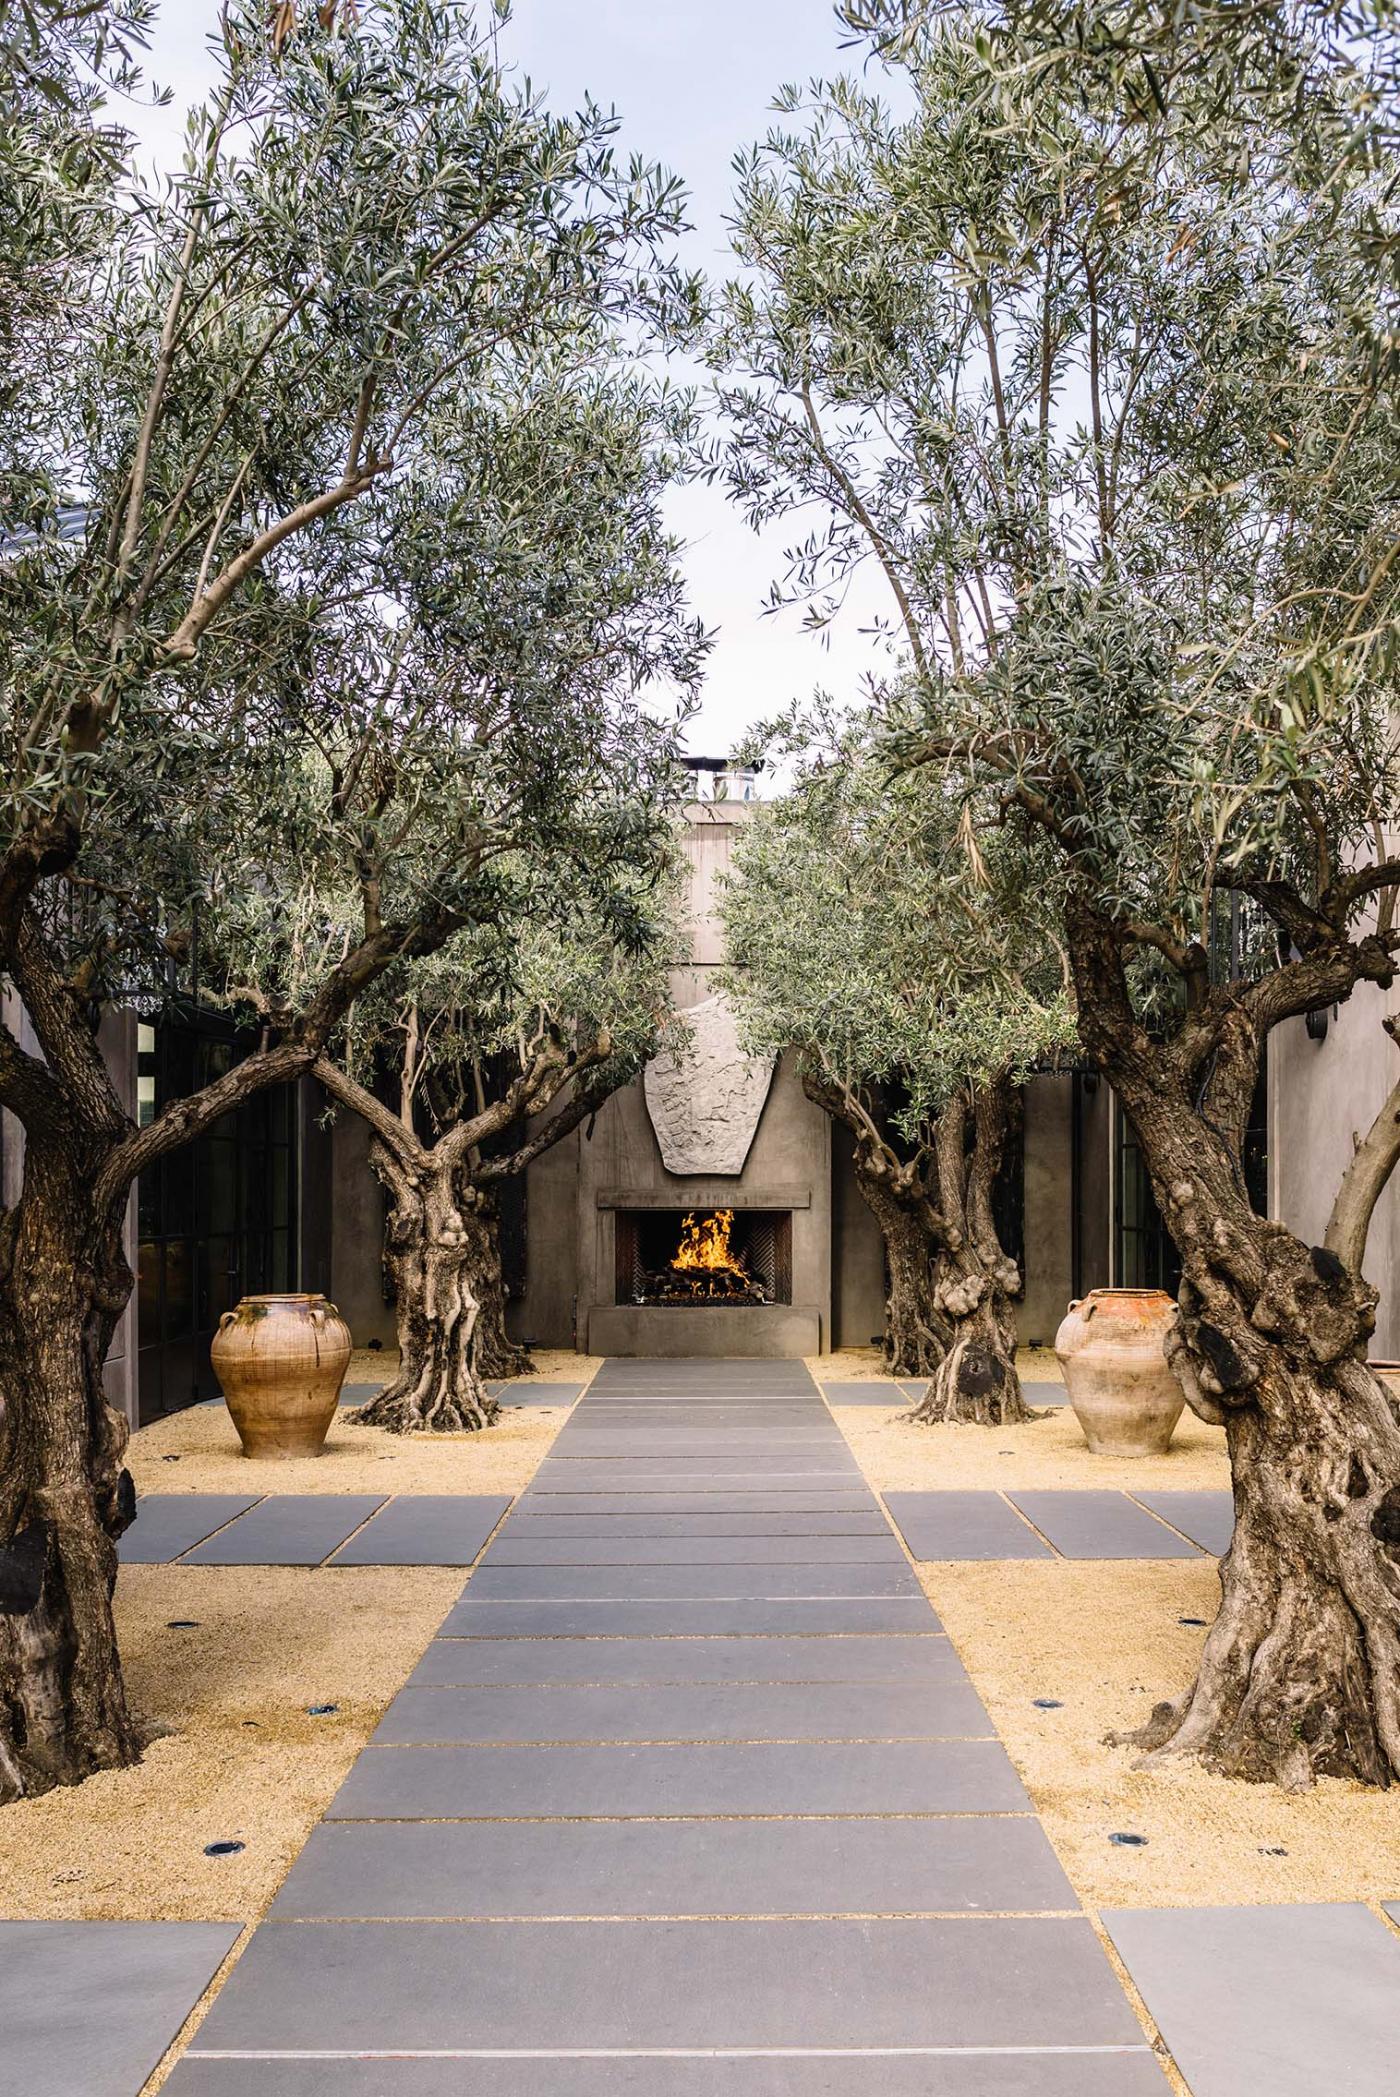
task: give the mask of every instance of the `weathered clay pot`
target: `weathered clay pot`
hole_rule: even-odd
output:
[[[1371,1359],[1367,1365],[1396,1399],[1400,1399],[1400,1361]]]
[[[224,1313],[211,1346],[211,1360],[246,1456],[256,1458],[293,1458],[319,1454],[335,1412],[341,1385],[351,1354],[351,1335],[338,1310],[319,1294],[244,1296],[234,1310]]]
[[[1055,1351],[1063,1370],[1070,1402],[1092,1453],[1126,1457],[1165,1453],[1184,1405],[1184,1395],[1163,1353],[1163,1339],[1175,1307],[1173,1297],[1159,1290],[1099,1289],[1072,1303],[1056,1334]]]

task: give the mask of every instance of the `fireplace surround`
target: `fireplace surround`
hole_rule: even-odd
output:
[[[692,1175],[688,1183],[640,1170],[629,1181],[599,1179],[584,1197],[597,1220],[595,1290],[579,1330],[590,1352],[608,1355],[742,1357],[804,1357],[822,1352],[828,1300],[822,1285],[829,1275],[829,1213],[825,1202],[814,1209],[811,1184],[752,1168],[740,1179]],[[650,1301],[645,1277],[666,1273],[689,1215],[700,1220],[725,1209],[733,1212],[730,1241],[769,1300]]]
[[[792,1303],[792,1211],[696,1207],[691,1209],[621,1209],[615,1215],[615,1304],[664,1309],[758,1307]],[[717,1248],[719,1256],[710,1264],[692,1250],[696,1244]]]

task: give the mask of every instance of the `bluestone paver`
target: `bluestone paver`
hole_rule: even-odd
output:
[[[624,1494],[638,1489],[653,1490],[647,1476],[662,1471],[711,1490],[752,1488],[771,1479],[777,1491],[833,1484],[858,1487],[864,1483],[847,1450],[828,1445],[785,1446],[780,1450],[765,1451],[760,1445],[742,1452],[730,1447],[718,1458],[698,1443],[677,1451],[597,1452],[577,1444],[555,1456],[551,1451],[545,1482],[568,1484],[570,1472],[582,1484],[586,1474],[611,1472],[613,1492]]]
[[[627,1510],[560,1513],[552,1508],[526,1503],[513,1513],[507,1538],[514,1543],[523,1538],[558,1541],[685,1538],[878,1537],[890,1539],[889,1522],[874,1508],[854,1508],[845,1512],[816,1511],[805,1513],[783,1511],[643,1514]]]
[[[138,1497],[136,1520],[117,1544],[120,1561],[129,1564],[168,1564],[253,1506],[257,1496],[210,1494],[151,1494]]]
[[[907,1564],[704,1565],[542,1566],[495,1566],[489,1557],[473,1577],[472,1590],[477,1599],[599,1599],[690,1598],[877,1597],[919,1594],[918,1585]]]
[[[242,1925],[229,1922],[133,1922],[0,1921],[0,2089],[25,2097],[137,2097],[238,1936]]]
[[[376,1744],[460,1743],[530,1741],[711,1741],[927,1739],[988,1737],[993,1730],[979,1698],[965,1678],[935,1685],[730,1683],[498,1688],[407,1687],[392,1700],[372,1738]]]
[[[491,1566],[652,1566],[906,1564],[896,1540],[887,1528],[862,1535],[772,1535],[619,1537],[578,1534],[543,1538],[527,1529],[516,1529],[501,1537],[491,1555]]]
[[[267,1497],[225,1529],[187,1555],[187,1563],[215,1565],[319,1565],[383,1504],[383,1495],[280,1495]]]
[[[465,1597],[456,1604],[440,1628],[444,1635],[512,1638],[535,1637],[775,1635],[843,1635],[855,1633],[933,1634],[941,1628],[921,1593],[887,1597],[758,1598],[742,1597],[613,1598],[578,1600],[561,1597],[530,1600],[483,1600],[477,1595],[475,1578]]]
[[[1393,2097],[1397,2087],[1397,2028],[1400,2024],[1400,1941],[1378,1917],[1359,1904],[1307,1905],[1104,1911],[1102,1920],[1195,2097],[1316,2097],[1329,2090],[1350,2097]]]
[[[401,1495],[387,1502],[330,1560],[334,1565],[472,1565],[511,1503],[510,1496]]]
[[[853,1382],[825,1382],[823,1389],[827,1404],[834,1408],[880,1406],[891,1412],[907,1412],[913,1402],[909,1390],[895,1382]]]
[[[609,1358],[601,1367],[590,1386],[590,1396],[603,1397],[623,1392],[669,1390],[717,1395],[735,1391],[762,1397],[791,1395],[816,1396],[816,1387],[803,1362],[790,1360]]]
[[[542,1497],[554,1493],[603,1493],[617,1498],[625,1494],[703,1494],[755,1492],[774,1497],[786,1491],[806,1492],[860,1489],[862,1478],[854,1464],[839,1464],[824,1459],[820,1467],[754,1467],[746,1460],[735,1468],[714,1469],[705,1461],[692,1461],[689,1466],[639,1459],[625,1466],[568,1460],[543,1465],[532,1482],[532,1494]]]
[[[1197,1548],[1172,1531],[1122,1493],[1107,1491],[1014,1491],[1007,1494],[1064,1557],[1076,1559],[1137,1559],[1196,1558]]]
[[[984,1813],[1025,1812],[1029,1800],[1003,1747],[995,1739],[867,1743],[829,1742],[583,1746],[437,1747],[370,1747],[363,1751],[326,1814],[331,1819],[492,1819],[530,1817],[623,1817]]]
[[[1227,1491],[1143,1491],[1133,1493],[1137,1500],[1215,1557],[1223,1556],[1230,1546],[1234,1525],[1233,1495]]]
[[[997,1492],[964,1491],[931,1492],[903,1491],[884,1494],[885,1505],[915,1559],[933,1561],[1049,1558],[1053,1555],[1046,1544]]]
[[[273,1918],[452,1918],[469,1908],[506,1917],[599,1917],[966,1913],[1071,1911],[1078,1905],[1038,1821],[1026,1816],[993,1818],[772,1820],[746,1823],[738,1840],[733,1822],[709,1820],[434,1824],[325,1824],[314,1832],[272,1907]]]
[[[406,1686],[561,1684],[574,1683],[763,1682],[922,1683],[965,1679],[960,1660],[947,1637],[855,1635],[843,1637],[540,1637],[515,1640],[440,1636],[431,1642]]]
[[[1101,2052],[909,2055],[801,2050],[795,2056],[661,2053],[594,2057],[360,2060],[217,2059],[186,2057],[167,2086],[167,2097],[1170,2097],[1163,2074],[1145,2043]]]
[[[738,1491],[728,1489],[704,1492],[632,1492],[625,1494],[607,1490],[589,1493],[536,1491],[533,1486],[517,1503],[516,1516],[617,1515],[643,1515],[650,1514],[751,1516],[765,1514],[797,1517],[810,1512],[872,1514],[876,1510],[869,1489],[860,1484],[831,1489],[779,1491],[765,1485]]]
[[[547,1382],[528,1377],[508,1383],[487,1383],[487,1391],[505,1406],[571,1407],[580,1397],[584,1386],[576,1381]]]
[[[537,2048],[560,2050],[787,2046],[889,2047],[1058,2046],[1141,2043],[1141,2030],[1086,1918],[997,1922],[995,1957],[980,1924],[960,1920],[743,1922],[519,1923],[348,1923],[332,1927],[268,1923],[256,1933],[202,2025],[194,2052],[231,2047],[360,2050]]]

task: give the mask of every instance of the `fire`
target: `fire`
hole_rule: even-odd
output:
[[[721,1209],[698,1219],[693,1212],[684,1216],[680,1245],[670,1264],[675,1269],[720,1272],[746,1276],[746,1268],[730,1254],[730,1239],[734,1216],[733,1209]]]

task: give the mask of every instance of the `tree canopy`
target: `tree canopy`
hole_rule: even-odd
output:
[[[1074,1038],[1063,960],[1052,936],[1053,913],[1026,908],[1036,873],[1023,848],[1006,835],[979,837],[955,798],[927,794],[921,781],[891,776],[878,747],[878,722],[841,723],[834,746],[808,757],[789,793],[759,806],[739,837],[720,901],[726,940],[726,987],[735,1001],[746,1045],[756,1054],[796,1051],[808,1069],[852,1098],[885,1096],[881,1117],[916,1151],[956,1091],[1003,1076],[1019,1084]]]
[[[1358,1267],[1372,1206],[1400,1154],[1397,1088],[1344,1175],[1324,1246],[1253,1210],[1240,1154],[1268,1036],[1284,1021],[1395,978],[1396,473],[1392,186],[1363,123],[1355,153],[1336,150],[1357,83],[1343,52],[1297,124],[1288,94],[1220,102],[1221,73],[1185,64],[1149,121],[1124,112],[1122,69],[1031,56],[987,16],[959,11],[900,46],[915,114],[899,121],[849,82],[820,86],[743,169],[735,224],[747,274],[729,294],[726,395],[737,426],[727,471],[757,516],[814,505],[825,523],[794,548],[784,587],[834,617],[855,564],[877,562],[894,604],[882,689],[889,761],[922,777],[927,795],[1053,848],[1079,1035],[1130,1121],[1184,1273],[1167,1352],[1197,1413],[1226,1430],[1235,1487],[1236,1530],[1198,1680],[1134,1737],[1148,1750],[1295,1787],[1327,1772],[1384,1784],[1400,1767],[1393,1512],[1400,1443],[1392,1402],[1364,1361],[1376,1302]]]
[[[0,127],[0,196],[17,199],[23,227],[0,232],[0,325],[10,357],[0,478],[0,659],[5,768],[0,788],[0,962],[16,986],[42,1053],[0,1031],[0,1099],[25,1126],[23,1194],[7,1216],[0,1304],[0,1539],[29,1535],[46,1573],[34,1620],[0,1621],[0,1797],[131,1761],[140,1743],[122,1692],[109,1609],[116,1537],[131,1511],[120,1465],[126,1431],[101,1396],[101,1364],[131,1284],[120,1227],[132,1178],[254,1089],[304,1072],[377,977],[500,913],[503,857],[549,839],[585,854],[603,803],[636,804],[641,835],[668,794],[674,731],[703,641],[686,614],[659,502],[686,419],[685,403],[635,377],[630,360],[653,326],[690,312],[694,291],[667,255],[681,200],[669,176],[614,158],[615,119],[592,107],[559,119],[498,64],[490,14],[435,0],[369,0],[354,10],[231,0],[218,19],[216,90],[189,118],[184,168],[155,195],[142,191],[121,132],[103,128],[103,86],[125,85],[150,12],[135,0],[109,9],[34,5],[0,55],[17,94]],[[195,973],[263,1023],[257,1047],[234,1068],[137,1128],[94,1040],[105,1001],[189,991]],[[330,921],[322,901],[337,884],[357,901],[354,929]],[[252,923],[262,943],[249,981],[229,972]]]
[[[891,772],[881,753],[880,722],[864,717],[830,722],[825,747],[807,752],[790,793],[758,808],[740,836],[721,896],[727,959],[725,975],[746,1042],[756,1053],[796,1052],[809,1095],[851,1131],[858,1183],[885,1236],[889,1279],[886,1352],[898,1374],[933,1374],[929,1416],[1007,1419],[1020,1409],[1008,1297],[1019,1291],[1020,1275],[1001,1244],[996,1217],[998,1183],[1015,1117],[1017,1087],[1037,1068],[1049,1068],[1074,1037],[1063,953],[1053,936],[1051,867],[1005,830],[980,839],[972,807]],[[981,1323],[969,1363],[973,1319]]]

